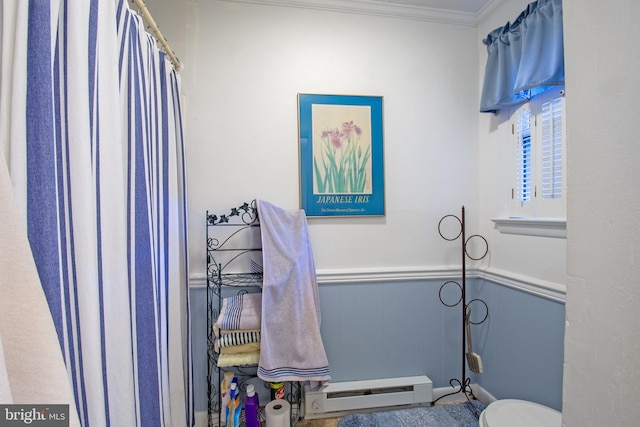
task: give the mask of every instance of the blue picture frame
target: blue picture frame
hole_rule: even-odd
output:
[[[308,217],[385,216],[383,130],[383,96],[335,95],[298,93],[299,152],[300,194],[300,206]]]

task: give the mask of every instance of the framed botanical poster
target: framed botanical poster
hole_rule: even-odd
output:
[[[385,214],[383,141],[383,98],[378,96],[331,95],[315,94],[298,94],[300,193],[301,207],[309,217],[347,216],[380,216]]]

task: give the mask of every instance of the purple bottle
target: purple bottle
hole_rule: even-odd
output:
[[[255,392],[254,384],[248,384],[246,392],[245,409],[246,427],[260,427],[259,414],[259,401],[258,396]]]

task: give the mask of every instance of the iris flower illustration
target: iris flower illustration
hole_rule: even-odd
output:
[[[340,126],[322,131],[320,135],[322,143],[322,154],[313,158],[316,188],[319,193],[363,193],[367,182],[367,166],[371,153],[369,144],[363,152],[361,141],[362,129],[352,121],[343,122]]]

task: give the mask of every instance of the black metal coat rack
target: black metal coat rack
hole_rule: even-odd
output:
[[[462,346],[461,357],[462,355],[461,377],[451,379],[450,384],[455,390],[440,397],[433,402],[434,404],[439,400],[447,396],[463,393],[468,400],[475,399],[470,383],[470,379],[467,375],[467,361],[465,357],[465,352],[467,348],[467,343],[465,329],[467,322],[476,325],[481,324],[486,321],[488,314],[488,305],[482,300],[477,298],[467,301],[466,288],[466,259],[467,257],[473,260],[481,260],[488,254],[488,244],[486,240],[483,236],[476,234],[466,238],[465,219],[465,209],[462,205],[460,217],[450,214],[441,218],[438,225],[438,231],[441,237],[448,241],[454,241],[461,237],[461,257],[462,269],[461,280],[462,284],[452,280],[446,282],[441,285],[439,292],[439,298],[442,304],[448,307],[454,307],[461,304],[462,332]],[[442,297],[442,291],[448,285],[457,285],[460,290],[460,297],[454,304],[446,303]],[[468,243],[474,238],[479,239],[484,242],[485,248],[484,253],[478,257],[472,257],[467,250]],[[458,234],[453,237],[446,237],[442,230],[443,222],[453,220],[458,222],[460,227]],[[471,304],[478,303],[484,305],[485,311],[485,315],[478,321],[474,322],[470,320]]]

